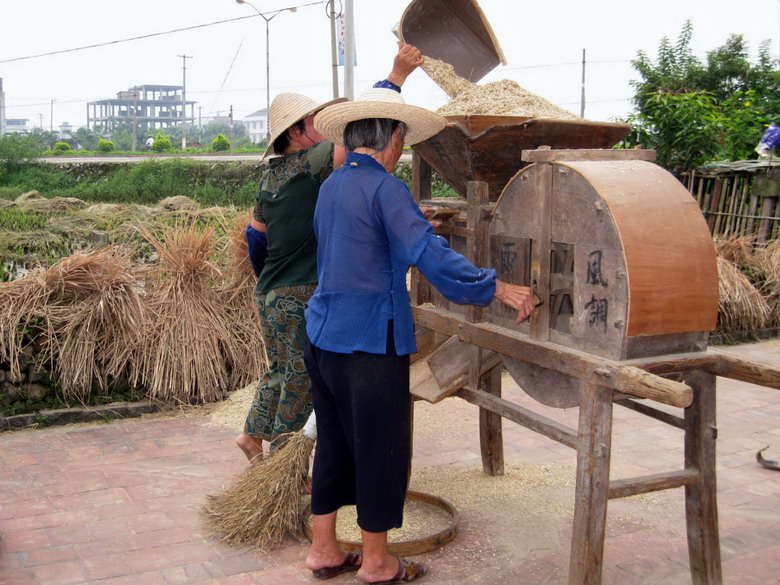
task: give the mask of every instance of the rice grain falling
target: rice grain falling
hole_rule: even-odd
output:
[[[458,94],[475,86],[476,85],[466,79],[461,77],[455,72],[454,68],[451,64],[426,56],[421,68],[445,91],[450,98],[455,98]]]

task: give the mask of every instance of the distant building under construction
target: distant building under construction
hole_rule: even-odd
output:
[[[111,133],[118,125],[129,124],[139,130],[150,133],[159,129],[178,126],[183,123],[194,124],[194,101],[183,101],[183,86],[163,85],[144,85],[132,87],[126,91],[120,91],[115,99],[109,99],[87,102],[87,129],[93,129],[98,126]]]

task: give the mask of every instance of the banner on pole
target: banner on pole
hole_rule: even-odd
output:
[[[346,45],[346,26],[344,13],[338,16],[338,45],[337,49],[338,53],[338,65],[343,67],[345,65]],[[353,66],[357,67],[357,52],[355,48],[353,60]]]

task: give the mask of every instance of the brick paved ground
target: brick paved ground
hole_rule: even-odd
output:
[[[198,510],[206,495],[218,491],[245,465],[233,444],[234,430],[209,425],[208,416],[56,428],[0,435],[0,583],[7,585],[58,585],[103,583],[109,585],[245,585],[291,585],[317,582],[303,566],[307,545],[290,538],[281,549],[265,554],[225,546],[207,538],[199,523]],[[450,544],[424,556],[433,568],[424,584],[566,584],[573,486],[560,478],[574,475],[575,452],[511,423],[504,423],[508,476],[488,479],[500,488],[481,497],[469,482],[480,475],[477,409],[455,398],[435,406],[417,404],[413,485],[421,477],[428,491],[455,501],[461,514],[459,536]],[[755,452],[768,444],[767,458],[780,459],[780,392],[720,378],[718,382],[718,493],[721,543],[725,582],[732,585],[766,585],[780,582],[780,473],[756,464]],[[604,585],[689,585],[682,489],[610,501],[604,561]],[[682,432],[624,409],[616,408],[612,477],[622,477],[679,467],[682,460]],[[720,349],[776,365],[780,362],[780,340]],[[577,411],[543,409],[507,382],[504,395],[569,425],[576,425]],[[352,574],[333,579],[334,584],[359,582]]]

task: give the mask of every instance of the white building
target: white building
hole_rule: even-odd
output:
[[[250,140],[256,144],[261,142],[266,138],[268,130],[267,113],[267,109],[264,108],[246,116],[243,120],[243,123],[247,129]]]
[[[3,134],[15,134],[24,135],[28,134],[33,130],[29,119],[23,118],[6,118],[5,121]]]
[[[59,127],[58,133],[60,138],[71,138],[74,131],[73,126],[66,121],[62,123]]]

